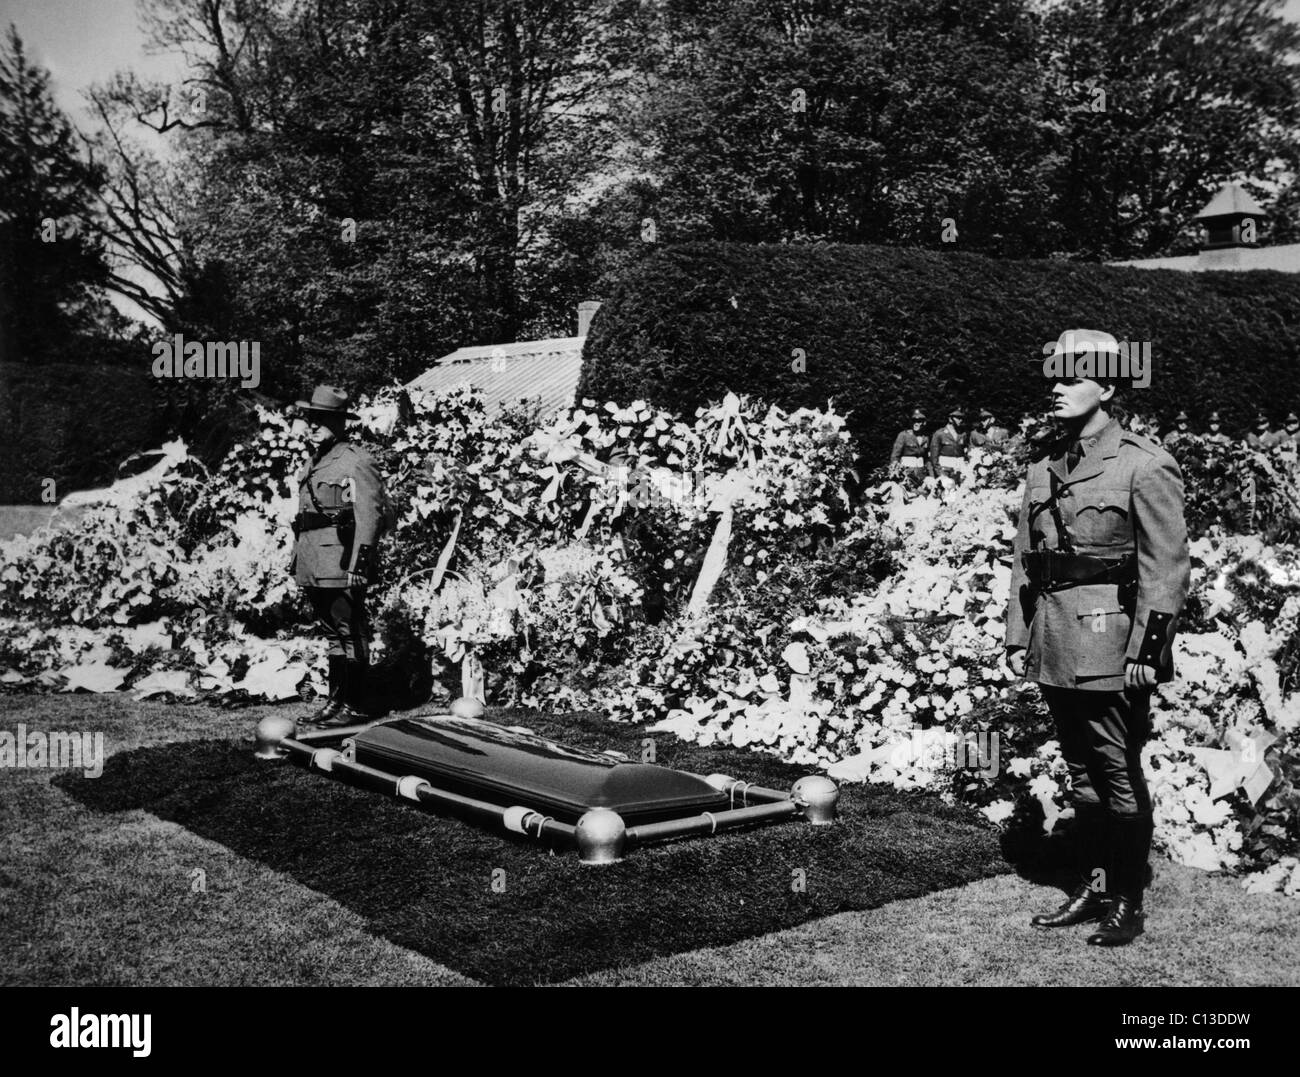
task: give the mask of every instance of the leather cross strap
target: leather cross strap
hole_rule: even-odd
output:
[[[1048,468],[1050,489],[1049,500],[1049,507],[1058,537],[1058,542],[1063,551],[1069,554],[1074,554],[1074,545],[1071,537],[1064,523],[1059,506],[1059,496],[1063,484],[1055,472]]]

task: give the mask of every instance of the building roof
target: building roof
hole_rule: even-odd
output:
[[[1223,270],[1236,271],[1259,270],[1272,270],[1300,274],[1300,243],[1263,247],[1236,247],[1204,250],[1194,255],[1144,259],[1111,263],[1115,265],[1147,269],[1168,269],[1193,272]]]
[[[433,367],[410,382],[407,388],[429,392],[439,392],[470,384],[481,391],[489,408],[513,405],[525,400],[539,400],[545,413],[563,410],[574,403],[580,373],[582,346],[586,338],[579,336],[462,348],[439,359]]]
[[[1204,208],[1195,216],[1196,220],[1237,214],[1266,217],[1267,213],[1247,191],[1235,182],[1225,184]]]

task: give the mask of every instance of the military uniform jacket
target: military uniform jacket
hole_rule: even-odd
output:
[[[1007,650],[1026,649],[1026,678],[1048,685],[1103,691],[1122,690],[1125,663],[1131,662],[1155,667],[1159,681],[1168,681],[1173,674],[1172,649],[1178,618],[1189,590],[1190,566],[1181,474],[1171,455],[1148,439],[1124,430],[1113,420],[1093,439],[1084,439],[1084,454],[1068,473],[1063,440],[1030,467],[1015,540],[1006,633]],[[1058,502],[1061,521],[1074,544],[1074,552],[1112,560],[1136,553],[1137,584],[1085,583],[1043,593],[1027,574],[1020,555],[1031,549],[1062,549],[1052,512],[1034,510],[1050,500],[1052,473],[1060,479]]]
[[[1271,448],[1277,443],[1278,437],[1277,432],[1270,431],[1261,436],[1255,432],[1248,433],[1245,440],[1248,446],[1253,449],[1261,451],[1266,451]]]
[[[381,478],[371,458],[363,449],[348,441],[338,439],[326,445],[315,455],[299,478],[298,512],[303,513],[323,512],[331,515],[347,506],[353,510],[355,529],[348,543],[337,526],[301,531],[296,537],[290,571],[299,586],[347,587],[347,572],[355,572],[363,548],[374,549],[381,527]],[[366,565],[361,574],[374,571],[372,565]]]
[[[923,436],[915,434],[911,429],[904,429],[898,434],[893,445],[890,457],[890,465],[900,464],[904,457],[914,458],[920,461],[920,465],[912,468],[914,470],[924,470],[927,451],[927,441]]]
[[[965,439],[950,424],[936,430],[930,438],[929,460],[932,471],[936,473],[944,465],[943,458],[964,458],[966,454],[965,449]],[[951,460],[946,466],[953,466]]]
[[[994,446],[1000,446],[1006,444],[1009,440],[1011,435],[1007,429],[995,425],[984,431],[976,430],[971,432],[969,440],[970,445],[977,447]]]
[[[1292,432],[1284,430],[1278,434],[1271,447],[1272,451],[1278,455],[1290,461],[1295,461],[1300,454],[1300,432]]]

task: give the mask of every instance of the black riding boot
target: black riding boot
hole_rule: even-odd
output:
[[[1110,885],[1108,862],[1106,855],[1106,817],[1104,809],[1099,805],[1082,805],[1075,808],[1074,836],[1076,861],[1080,881],[1066,902],[1053,912],[1035,915],[1030,922],[1033,926],[1045,928],[1066,927],[1101,919],[1110,907]]]
[[[1114,816],[1110,821],[1111,842],[1114,853],[1114,882],[1115,896],[1108,913],[1096,932],[1087,939],[1089,945],[1106,946],[1126,945],[1134,940],[1144,930],[1143,894],[1147,879],[1149,854],[1153,827],[1151,814],[1130,816]]]
[[[345,657],[331,654],[328,658],[328,694],[325,704],[310,716],[303,720],[302,724],[315,725],[332,719],[343,704],[342,694],[344,679]]]
[[[327,726],[345,726],[366,723],[369,719],[364,709],[364,702],[367,668],[365,663],[348,659],[343,668],[343,677],[341,693],[341,704],[333,716],[321,724]]]

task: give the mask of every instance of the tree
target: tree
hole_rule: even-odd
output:
[[[954,0],[746,0],[698,4],[672,0],[663,6],[657,43],[644,59],[652,78],[644,110],[663,191],[661,230],[666,238],[706,237],[758,241],[831,240],[937,246],[944,240],[944,219],[953,217],[962,247],[1011,254],[1030,252],[1039,244],[1046,178],[1042,164],[1043,132],[1035,121],[1036,28],[1022,0],[987,0],[977,6]]]
[[[0,288],[0,342],[6,349],[3,357],[32,362],[48,360],[70,350],[76,336],[102,330],[113,318],[102,291],[108,274],[101,242],[83,226],[103,179],[102,172],[81,156],[72,126],[53,100],[48,73],[30,62],[18,33],[11,25],[0,53]]]
[[[137,306],[169,330],[182,328],[180,312],[194,297],[193,289],[199,272],[178,228],[186,193],[174,171],[133,140],[127,130],[131,119],[123,114],[122,101],[129,98],[128,79],[120,75],[106,88],[93,88],[88,95],[102,125],[93,136],[82,135],[90,161],[99,167],[102,179],[94,209],[85,224],[100,239],[108,259],[107,289]]]
[[[1192,218],[1226,179],[1244,178],[1267,203],[1269,187],[1286,186],[1300,170],[1300,84],[1295,57],[1300,46],[1300,28],[1280,16],[1281,0],[1066,0],[1044,17],[1044,48],[1049,116],[1053,124],[1052,150],[1060,163],[1052,183],[1056,217],[1063,225],[1062,248],[1083,256],[1119,258],[1195,250],[1197,231]]]
[[[465,238],[483,283],[484,300],[497,316],[489,340],[513,341],[526,314],[520,292],[520,268],[545,240],[549,225],[566,211],[566,202],[614,158],[611,113],[620,105],[631,51],[640,45],[641,6],[624,0],[591,3],[580,0],[491,0],[473,5],[449,0],[426,0],[422,11],[433,55],[431,101],[452,106],[439,116],[444,134],[452,140],[471,203],[471,229]]]

